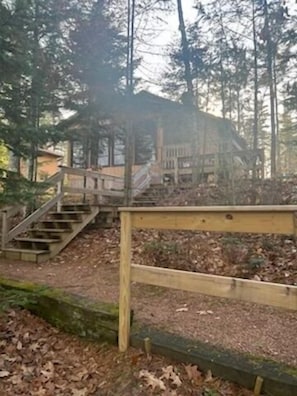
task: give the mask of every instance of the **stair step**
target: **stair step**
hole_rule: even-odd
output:
[[[29,232],[33,232],[50,233],[64,233],[72,231],[69,229],[63,229],[47,228],[33,228],[29,230]]]
[[[49,251],[47,250],[41,250],[25,249],[11,248],[7,248],[3,250],[3,252],[4,256],[8,259],[15,260],[19,260],[37,263],[39,263],[46,260],[49,255]]]
[[[62,214],[60,215],[67,214],[65,215],[74,214],[84,214],[87,212],[85,211],[62,211],[58,212],[56,211],[54,212],[49,212],[49,214]]]
[[[90,212],[91,210],[91,208],[89,204],[65,204],[63,205],[62,206],[62,211],[67,212],[77,211]]]
[[[41,223],[80,223],[81,221],[82,220],[72,219],[46,219],[48,220],[43,220],[39,222]]]
[[[43,243],[56,243],[60,241],[59,239],[55,239],[37,238],[16,238],[13,240],[21,242]]]

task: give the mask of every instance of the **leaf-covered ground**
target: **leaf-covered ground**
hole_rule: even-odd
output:
[[[141,352],[132,348],[124,355],[119,354],[116,347],[91,343],[86,342],[60,332],[42,320],[33,316],[26,311],[11,311],[7,314],[0,314],[0,395],[11,396],[118,396],[147,396],[151,395],[176,396],[248,396],[252,393],[237,386],[212,377],[211,371],[203,375],[196,366],[176,364],[158,356],[147,356]]]
[[[296,312],[195,294],[137,284],[132,286],[132,306],[137,321],[178,334],[208,343],[297,366]],[[291,238],[232,235],[197,233],[146,232],[140,231],[133,235],[133,262],[140,264],[165,266],[225,275],[237,276],[292,284],[296,283],[296,244]],[[86,231],[79,236],[58,256],[53,260],[40,266],[30,263],[0,261],[0,273],[4,276],[28,280],[60,287],[68,291],[104,301],[117,302],[119,295],[119,228],[106,230],[94,230]]]

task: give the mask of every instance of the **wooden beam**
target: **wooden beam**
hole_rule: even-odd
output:
[[[295,234],[296,230],[294,217],[294,212],[286,211],[241,211],[232,209],[215,211],[208,208],[208,210],[192,210],[182,211],[180,207],[179,210],[163,211],[150,210],[139,208],[139,211],[131,211],[132,217],[132,224],[133,228],[152,229],[181,230],[189,230],[223,232],[262,233],[291,234]]]
[[[185,206],[143,207],[123,207],[119,210],[122,212],[150,212],[165,213],[178,212],[182,213],[189,212],[252,212],[297,212],[297,205],[256,205],[254,206],[245,205],[241,206]]]
[[[5,248],[6,244],[8,229],[8,217],[7,212],[3,211],[2,214],[2,227],[1,244],[1,249],[3,250]],[[1,211],[0,214],[1,216]]]
[[[133,264],[131,270],[131,281],[192,292],[195,292],[212,296],[234,299],[288,309],[297,310],[297,286],[293,286],[235,278],[197,273],[147,266],[137,265]]]
[[[100,170],[101,171],[96,171],[84,169],[74,168],[64,166],[60,166],[61,170],[63,170],[65,174],[70,175],[74,175],[83,177],[84,176],[92,178],[97,177],[112,181],[121,181],[122,183],[123,179],[121,177],[105,174]]]
[[[132,232],[131,213],[121,213],[121,241],[120,264],[120,288],[119,311],[119,352],[125,352],[128,348],[129,344],[130,332],[130,319],[131,281],[131,244]]]
[[[123,191],[109,190],[98,190],[86,188],[79,188],[67,186],[63,186],[63,192],[65,192],[75,194],[88,194],[93,195],[108,196],[123,197]]]

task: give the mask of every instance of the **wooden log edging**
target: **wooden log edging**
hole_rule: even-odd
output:
[[[116,344],[118,340],[118,318],[119,320],[118,306],[114,304],[91,301],[83,297],[68,293],[59,289],[43,286],[28,282],[24,282],[8,279],[0,279],[0,288],[6,289],[16,292],[16,297],[18,292],[28,293],[28,301],[21,305],[32,313],[42,318],[54,326],[66,332],[90,339],[96,341],[107,341],[111,343]]]
[[[188,339],[151,328],[145,327],[133,332],[130,337],[130,345],[134,347],[144,349],[144,340],[150,338],[152,352],[168,357],[180,362],[197,365],[199,369],[205,372],[210,369],[213,375],[238,384],[249,389],[254,389],[257,377],[263,377],[263,382],[262,393],[272,396],[297,396],[297,369],[267,359],[257,358],[211,345],[200,341]]]

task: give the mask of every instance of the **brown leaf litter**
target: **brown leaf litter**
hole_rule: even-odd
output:
[[[196,366],[185,366],[181,364],[175,364],[167,359],[156,356],[149,359],[142,353],[132,348],[125,354],[119,354],[116,347],[82,341],[75,337],[67,335],[55,329],[42,320],[25,311],[17,310],[0,316],[0,378],[1,382],[0,395],[11,396],[145,396],[153,395],[172,396],[208,395],[219,396],[248,396],[253,393],[225,381],[202,374]]]

